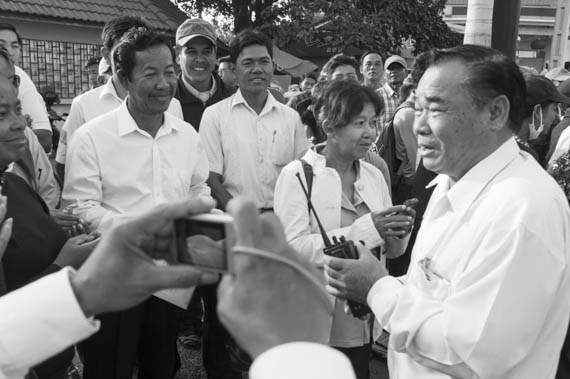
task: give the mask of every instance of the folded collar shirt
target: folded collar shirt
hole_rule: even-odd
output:
[[[164,114],[164,121],[154,138],[144,130],[140,129],[130,114],[125,101],[119,108],[93,120],[77,131],[70,148],[66,166],[66,181],[63,192],[63,206],[73,204],[77,207],[73,212],[100,229],[107,229],[118,216],[124,215],[129,217],[145,211],[158,204],[189,199],[195,196],[204,196],[209,197],[210,191],[205,182],[208,176],[208,162],[197,132],[187,123],[167,113]]]
[[[449,378],[442,366],[434,370],[416,362],[417,357],[426,357],[440,365],[459,365],[470,377],[514,379],[554,378],[560,351],[570,315],[570,279],[568,267],[570,251],[570,213],[566,199],[559,188],[530,155],[520,150],[512,138],[474,167],[454,184],[449,177],[440,175],[431,183],[437,185],[428,205],[413,251],[407,275],[401,278],[386,277],[378,281],[369,292],[368,301],[378,320],[390,333],[389,365],[392,378]]]
[[[379,118],[379,124],[381,128],[384,128],[389,122],[392,118],[398,106],[399,99],[398,93],[391,88],[388,83],[387,83],[377,90],[383,101],[384,108]]]
[[[274,187],[279,173],[286,164],[299,157],[308,149],[308,140],[299,116],[294,110],[279,102],[269,93],[264,107],[259,115],[249,106],[239,90],[234,95],[207,108],[204,113],[199,129],[207,154],[211,171],[221,175],[224,188],[233,196],[242,195],[250,198],[261,208],[272,208]]]
[[[69,114],[66,120],[60,135],[60,141],[56,156],[57,163],[65,164],[68,147],[75,132],[83,125],[87,122],[93,119],[116,109],[124,102],[118,95],[111,77],[105,84],[78,96],[73,99]],[[171,101],[167,112],[182,120],[183,118],[180,102],[174,98]]]

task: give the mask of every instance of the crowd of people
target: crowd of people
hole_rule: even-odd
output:
[[[174,43],[137,16],[120,16],[106,23],[101,35],[101,58],[86,62],[91,89],[74,98],[55,152],[54,170],[48,156],[52,137],[45,107],[32,81],[20,67],[21,38],[14,25],[0,24],[0,239],[0,378],[68,378],[77,351],[85,379],[173,378],[180,367],[177,342],[188,348],[200,348],[208,379],[315,378],[369,379],[371,351],[386,348],[390,378],[569,378],[570,348],[567,333],[570,316],[570,173],[570,81],[558,85],[540,75],[523,75],[517,63],[494,49],[471,45],[427,51],[411,64],[402,57],[368,50],[358,59],[342,54],[333,55],[320,71],[300,78],[299,90],[284,95],[273,86],[273,43],[258,30],[246,30],[233,37],[227,57],[218,58],[218,37],[214,26],[203,19],[188,19],[178,27]],[[195,213],[231,213],[236,237],[235,244],[210,243],[208,253],[217,256],[229,254],[235,271],[222,277],[185,264],[174,254],[173,221]]]

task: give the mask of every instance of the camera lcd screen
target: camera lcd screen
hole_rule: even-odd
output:
[[[178,258],[179,262],[187,264],[208,270],[225,273],[230,272],[230,262],[228,256],[228,250],[226,244],[226,236],[228,224],[226,222],[214,221],[192,218],[194,219],[183,219],[175,221]]]

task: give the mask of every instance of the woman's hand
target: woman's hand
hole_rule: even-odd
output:
[[[89,234],[91,230],[89,223],[77,216],[72,214],[71,208],[67,207],[67,208],[60,210],[50,210],[50,214],[52,218],[64,231],[69,238],[83,234]]]
[[[85,234],[73,237],[68,240],[61,250],[54,262],[57,265],[61,267],[70,266],[77,270],[89,256],[98,243],[101,235],[98,231],[96,231],[89,234]]]
[[[413,226],[415,217],[415,211],[413,208],[402,205],[390,207],[382,211],[376,211],[371,213],[372,219],[381,237],[385,240],[390,237],[402,238],[408,234],[409,234]]]

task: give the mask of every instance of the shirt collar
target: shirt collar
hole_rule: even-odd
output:
[[[518,156],[520,150],[514,138],[510,138],[496,150],[472,168],[456,183],[452,185],[452,179],[446,175],[439,175],[426,186],[430,187],[436,184],[444,189],[442,196],[446,196],[451,206],[455,212],[464,212],[475,201],[477,197],[494,177],[500,173],[508,164]]]
[[[208,99],[206,99],[206,101],[214,95],[217,89],[216,81],[214,76],[212,74],[211,76],[212,82],[212,86],[210,90],[202,92],[197,90],[196,88],[192,86],[183,74],[181,75],[182,81],[187,90],[198,99],[202,100],[201,95],[202,97],[204,93],[208,93]]]
[[[389,96],[390,97],[394,97],[394,95],[398,95],[387,82],[386,84],[385,82],[384,87],[386,91]]]
[[[275,99],[269,90],[267,90],[268,96],[265,105],[263,109],[258,116],[261,116],[269,112],[275,107],[279,104]],[[242,104],[253,112],[255,112],[249,105],[243,96],[239,88],[234,95],[232,101],[232,108],[237,105]]]
[[[103,86],[103,87],[99,95],[100,100],[101,99],[105,97],[110,96],[115,98],[121,102],[123,101],[118,95],[116,91],[115,87],[113,83],[113,79],[112,77],[107,80],[107,81]]]
[[[124,102],[119,106],[116,112],[117,118],[118,135],[121,137],[133,132],[138,132],[146,135],[138,126],[136,122],[130,113],[127,107],[127,103],[128,95]],[[166,112],[164,114],[164,119],[163,123],[160,127],[156,137],[170,133],[174,130],[180,131],[182,126],[177,123],[172,122],[171,118],[172,116]]]

